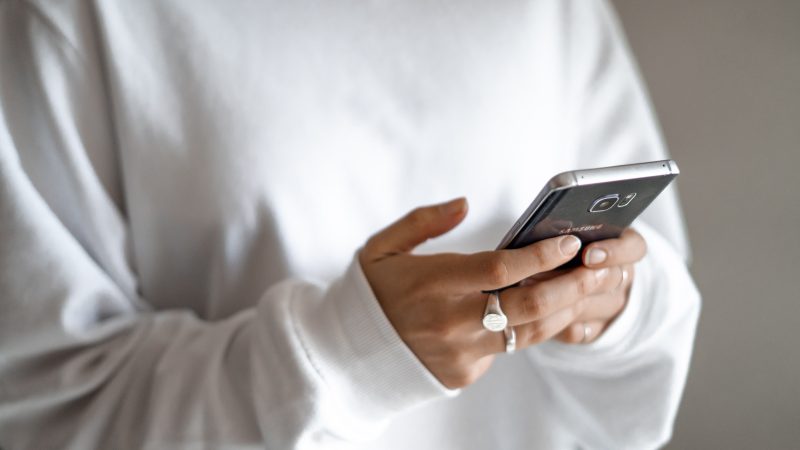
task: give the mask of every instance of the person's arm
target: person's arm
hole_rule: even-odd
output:
[[[555,340],[531,348],[526,352],[549,385],[554,412],[577,437],[582,448],[652,448],[661,445],[669,439],[685,381],[701,300],[687,270],[688,250],[675,190],[670,187],[633,226],[647,242],[647,255],[635,266],[633,282],[625,308],[598,339],[587,345],[566,344]],[[573,36],[569,59],[574,117],[581,165],[589,168],[668,158],[645,93],[616,20],[605,1],[596,0],[572,7],[571,29],[578,30]]]
[[[255,307],[218,322],[203,321],[188,309],[153,311],[137,289],[135,270],[124,256],[129,238],[122,190],[108,173],[116,164],[109,105],[90,27],[62,31],[43,13],[23,2],[0,3],[0,448],[172,448],[246,446],[283,449],[343,440],[365,440],[378,432],[389,416],[429,400],[450,395],[405,346],[383,314],[355,260],[343,276],[327,287],[289,279],[265,291]],[[78,22],[91,23],[88,12]]]

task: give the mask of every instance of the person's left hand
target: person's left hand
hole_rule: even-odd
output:
[[[624,309],[627,303],[629,289],[634,277],[634,269],[633,265],[644,257],[647,251],[647,245],[641,235],[632,228],[627,228],[619,238],[600,241],[590,244],[583,250],[582,259],[585,266],[592,269],[607,268],[613,271],[621,271],[620,284],[612,289],[595,293],[586,299],[585,308],[575,321],[554,337],[564,343],[583,344],[596,340],[611,324]]]

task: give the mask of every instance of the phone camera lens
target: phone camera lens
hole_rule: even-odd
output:
[[[624,207],[628,205],[636,196],[637,195],[634,191],[634,193],[630,193],[621,198],[617,206],[618,207]]]
[[[619,200],[619,194],[611,194],[599,198],[594,201],[589,209],[589,212],[596,213],[603,212],[608,210],[612,208]]]

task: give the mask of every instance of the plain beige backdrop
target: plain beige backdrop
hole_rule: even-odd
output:
[[[694,253],[692,271],[705,299],[690,374],[670,449],[800,449],[800,0],[614,0],[656,107],[667,142],[682,171],[679,184]]]

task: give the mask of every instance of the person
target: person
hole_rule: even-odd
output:
[[[685,381],[700,301],[687,269],[688,251],[675,190],[670,189],[621,237],[580,248],[574,237],[553,238],[514,251],[491,251],[549,176],[560,171],[666,158],[666,150],[612,9],[602,0],[328,2],[8,0],[0,3],[0,379],[0,447],[5,448],[357,448],[382,449],[653,448],[668,441]],[[503,291],[500,302],[516,335],[516,353],[506,354],[506,334],[489,332],[480,325],[488,291],[522,280],[520,285]],[[552,270],[580,251],[585,265],[563,272]]]

